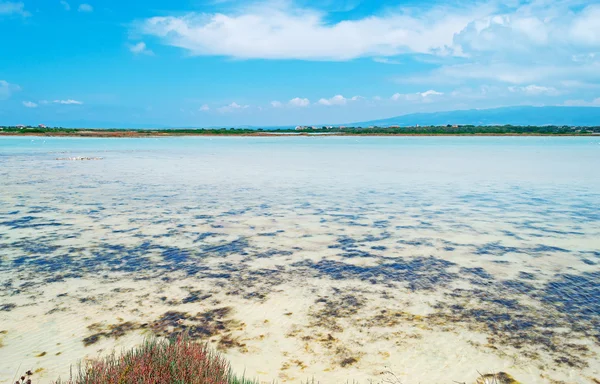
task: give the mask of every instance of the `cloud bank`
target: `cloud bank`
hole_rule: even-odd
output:
[[[348,60],[363,57],[372,57],[381,62],[390,62],[388,57],[408,53],[444,56],[470,57],[484,53],[508,54],[536,49],[536,54],[556,52],[562,47],[573,53],[596,50],[600,44],[600,5],[588,1],[566,0],[561,1],[539,0],[533,1],[504,3],[495,1],[414,7],[398,7],[380,15],[370,15],[354,20],[328,21],[327,13],[318,10],[296,6],[289,2],[275,2],[243,7],[224,13],[188,13],[182,16],[157,16],[139,21],[134,25],[138,32],[158,37],[164,44],[180,47],[193,55],[215,55],[249,59]]]

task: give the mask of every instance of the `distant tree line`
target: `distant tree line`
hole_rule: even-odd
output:
[[[342,128],[344,129],[336,128],[323,130],[322,128],[318,131],[337,132],[342,132],[350,134],[361,135],[377,134],[378,135],[394,134],[437,135],[475,135],[479,134],[490,135],[523,134],[536,135],[561,135],[570,134],[583,135],[596,133],[600,133],[600,126],[590,127],[554,126],[514,126],[510,125],[496,126],[484,126],[466,125],[456,126],[447,125],[443,126],[381,127],[370,127],[366,128],[358,127]]]
[[[170,136],[187,135],[248,135],[266,133],[296,133],[300,134],[313,133],[331,133],[353,135],[585,135],[600,134],[600,126],[579,127],[575,126],[515,126],[511,125],[491,126],[462,125],[458,126],[444,125],[445,126],[373,127],[304,127],[300,130],[292,129],[279,129],[221,128],[199,129],[89,129],[77,128],[17,126],[0,126],[0,132],[24,134],[65,135],[113,135],[147,136],[166,135]]]

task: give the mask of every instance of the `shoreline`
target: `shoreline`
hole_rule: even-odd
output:
[[[94,138],[150,138],[173,137],[332,137],[438,137],[600,137],[600,134],[580,133],[504,133],[442,133],[438,134],[430,133],[350,133],[334,133],[322,134],[300,133],[296,134],[284,133],[269,133],[265,132],[249,133],[225,133],[221,134],[211,133],[170,133],[166,132],[146,133],[141,133],[134,131],[111,132],[85,131],[87,132],[63,133],[28,133],[0,132],[0,137],[71,137]]]

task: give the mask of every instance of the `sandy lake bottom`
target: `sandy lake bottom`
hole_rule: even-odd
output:
[[[380,382],[395,376],[403,383],[474,383],[481,373],[505,372],[521,383],[600,383],[600,145],[598,138],[190,138],[159,139],[57,139],[0,137],[0,383],[9,383],[18,371],[35,370],[36,383],[49,383],[60,376],[66,378],[80,360],[102,356],[137,344],[150,335],[170,336],[185,332],[195,339],[207,342],[229,359],[235,371],[266,382],[297,383],[313,378],[321,383]],[[102,157],[94,161],[56,160],[75,156]]]

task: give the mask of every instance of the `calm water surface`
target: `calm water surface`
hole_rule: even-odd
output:
[[[0,383],[10,383],[17,370],[35,370],[38,384],[69,375],[69,368],[81,359],[98,357],[136,344],[150,335],[170,336],[184,331],[223,352],[237,371],[262,380],[296,383],[313,377],[323,383],[384,381],[393,373],[404,383],[473,383],[481,373],[506,372],[522,383],[599,383],[600,375],[600,138],[319,137],[108,139],[2,137],[0,141]],[[56,160],[76,156],[103,157],[96,161]]]

